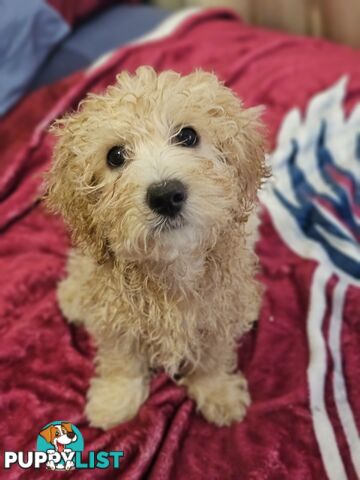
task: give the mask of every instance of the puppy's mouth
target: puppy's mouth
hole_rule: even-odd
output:
[[[58,440],[57,444],[57,448],[58,452],[61,452],[59,453],[63,452],[64,448],[65,450],[65,446],[62,442],[61,444]]]
[[[156,222],[152,229],[154,233],[162,233],[171,231],[178,230],[184,227],[186,223],[184,218],[180,215],[178,215],[174,217],[163,216],[159,216],[159,217]]]

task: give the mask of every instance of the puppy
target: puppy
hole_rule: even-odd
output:
[[[71,424],[63,422],[64,423],[49,426],[40,432],[39,435],[43,437],[46,441],[54,446],[54,450],[59,453],[71,451],[70,449],[66,449],[66,446],[73,442],[77,441],[77,435],[73,432]],[[65,466],[59,462],[56,466],[53,460],[49,460],[47,464],[47,468],[52,470],[59,469],[64,469],[69,470],[74,468],[74,462],[70,460],[67,461]]]
[[[67,277],[58,286],[59,305],[69,321],[83,322],[97,343],[96,374],[88,391],[86,413],[92,425],[106,429],[134,417],[148,396],[151,372],[162,369],[187,389],[188,394],[206,419],[222,427],[243,418],[250,399],[245,378],[237,369],[236,340],[251,327],[258,314],[261,291],[255,277],[257,262],[253,247],[256,230],[256,193],[268,171],[264,162],[264,150],[257,109],[244,109],[239,99],[212,74],[198,71],[184,77],[170,70],[157,75],[151,67],[140,67],[133,76],[126,72],[117,75],[117,82],[101,95],[89,94],[77,111],[54,123],[52,131],[59,138],[54,150],[52,167],[47,177],[47,203],[51,210],[61,214],[70,228],[76,248],[70,253]]]

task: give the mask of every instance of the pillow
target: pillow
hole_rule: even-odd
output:
[[[140,5],[136,6],[124,5],[114,5],[83,22],[71,32],[49,56],[37,72],[29,86],[29,91],[54,82],[76,71],[87,67],[103,55],[122,46],[140,37],[154,29],[171,14],[171,12],[151,5]]]
[[[56,44],[68,34],[70,28],[61,15],[43,0],[33,0],[29,1],[17,0],[0,0],[0,9],[1,13],[0,20],[0,76],[1,80],[0,99],[0,116],[4,114],[20,97],[36,70]]]
[[[111,4],[120,3],[119,0],[47,0],[48,5],[49,4],[61,14],[62,16],[70,25],[74,25],[91,14],[99,10],[107,7]],[[135,0],[131,0],[126,3],[139,3]]]
[[[22,96],[34,75],[47,56],[67,35],[75,24],[94,12],[120,0],[21,0],[0,0],[0,76],[1,80],[0,99],[0,116],[4,115],[16,102]]]

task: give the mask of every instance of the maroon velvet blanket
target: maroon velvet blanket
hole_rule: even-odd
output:
[[[74,422],[84,435],[85,450],[123,450],[125,454],[120,470],[87,470],[58,473],[16,467],[0,471],[0,477],[8,479],[48,479],[57,476],[80,479],[182,479],[261,480],[356,479],[360,474],[359,433],[360,423],[360,350],[359,229],[360,225],[358,183],[360,160],[360,141],[346,157],[344,167],[334,161],[334,146],[323,137],[339,138],[331,123],[325,123],[335,115],[332,102],[350,114],[360,98],[360,53],[319,40],[295,37],[246,26],[230,12],[213,10],[193,15],[165,39],[120,49],[101,67],[87,74],[81,73],[25,98],[0,125],[1,150],[0,169],[0,412],[0,450],[35,450],[37,434],[45,424],[58,419]],[[87,91],[101,91],[123,68],[132,71],[141,64],[152,64],[157,70],[174,69],[185,74],[197,67],[214,71],[250,105],[264,104],[271,148],[275,148],[277,133],[286,113],[295,106],[303,111],[316,93],[328,89],[346,73],[350,81],[312,103],[306,135],[297,133],[305,128],[296,112],[285,123],[272,161],[281,179],[267,190],[258,249],[262,266],[261,279],[266,287],[260,318],[254,330],[243,340],[239,350],[239,365],[249,380],[252,403],[245,421],[228,428],[215,428],[196,413],[193,402],[163,374],[153,380],[150,397],[134,420],[105,432],[89,427],[83,413],[85,395],[93,369],[91,340],[83,329],[68,324],[59,311],[55,297],[56,283],[62,277],[70,240],[60,219],[49,216],[38,199],[41,176],[49,164],[53,141],[46,129],[52,120],[75,106]],[[355,139],[360,116],[358,110],[350,125]],[[312,137],[309,132],[318,132],[312,150],[303,139]],[[317,167],[321,173],[307,179]],[[311,171],[305,169],[316,158]],[[355,160],[346,165],[352,154]]]

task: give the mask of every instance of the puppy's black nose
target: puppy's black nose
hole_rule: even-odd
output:
[[[183,183],[177,180],[169,180],[150,185],[147,192],[147,202],[150,208],[157,213],[165,216],[174,217],[180,212],[184,205],[187,197],[186,188]]]
[[[73,437],[74,439],[75,433],[71,432],[67,432],[67,434],[68,438],[72,439]]]

